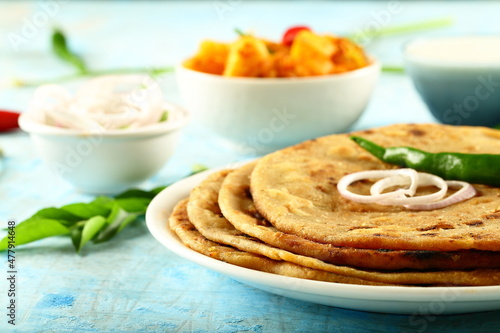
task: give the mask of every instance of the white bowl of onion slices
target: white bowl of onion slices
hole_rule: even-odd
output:
[[[347,175],[340,179],[337,185],[339,192],[344,198],[361,203],[374,203],[382,205],[399,205],[411,210],[430,210],[442,208],[468,199],[476,195],[476,190],[472,185],[464,181],[444,180],[436,175],[420,172],[410,168],[401,168],[403,169],[379,170],[371,170],[358,172]],[[347,188],[354,182],[368,179],[379,179],[370,187],[370,195],[363,195],[352,192]],[[434,186],[438,188],[438,191],[424,195],[415,195],[419,186]],[[449,187],[455,188],[459,188],[456,192],[446,197]],[[392,191],[384,192],[387,188],[396,188]]]
[[[173,104],[164,102],[159,84],[152,78],[145,75],[113,75],[94,78],[83,84],[77,92],[72,94],[62,87],[55,85],[46,85],[38,87],[31,101],[29,110],[21,115],[19,121],[20,127],[30,135],[41,157],[56,174],[83,192],[94,193],[117,193],[129,187],[138,185],[159,171],[172,155],[180,134],[180,130],[188,123],[190,116],[185,110]]]

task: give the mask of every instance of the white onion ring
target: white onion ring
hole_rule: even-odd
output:
[[[424,204],[420,204],[404,205],[404,207],[413,210],[432,210],[441,208],[463,201],[471,198],[475,196],[477,192],[474,187],[470,184],[466,182],[460,181],[446,181],[449,187],[461,187],[460,190],[444,199],[435,202]]]
[[[446,181],[439,177],[431,174],[418,172],[414,169],[404,168],[406,169],[384,170],[374,170],[357,172],[347,175],[340,179],[337,185],[339,192],[344,198],[361,203],[374,203],[384,205],[401,205],[407,209],[416,210],[430,210],[442,208],[468,199],[474,196],[477,192],[471,184],[461,181]],[[370,189],[370,195],[362,195],[354,193],[348,190],[348,186],[357,181],[374,178],[382,178],[373,184]],[[418,186],[428,186],[433,185],[441,189],[428,195],[414,196]],[[386,188],[398,185],[408,186],[408,188],[400,189],[390,192],[382,193]],[[448,187],[462,187],[459,191],[445,198]]]
[[[416,196],[401,198],[397,198],[386,200],[382,200],[379,204],[386,205],[410,205],[425,204],[442,199],[447,194],[448,187],[447,183],[440,177],[426,173],[418,173],[418,177],[417,186],[426,186],[433,185],[441,189],[439,191],[426,195]],[[409,185],[408,178],[397,175],[385,178],[380,180],[373,185],[370,190],[370,193],[375,196],[381,195],[381,194],[386,188],[397,185]]]
[[[406,198],[408,194],[412,197],[415,193],[417,188],[418,174],[414,169],[404,168],[405,169],[383,170],[374,170],[357,172],[345,176],[338,182],[337,187],[342,196],[353,201],[364,203],[378,203],[384,199]],[[374,178],[380,178],[389,177],[394,175],[405,176],[410,180],[410,187],[407,189],[399,189],[395,191],[374,196],[372,195],[361,195],[350,192],[347,188],[350,184],[360,180]]]

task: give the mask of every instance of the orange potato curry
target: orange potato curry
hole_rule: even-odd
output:
[[[371,63],[361,46],[346,38],[329,35],[320,35],[305,27],[295,27],[288,30],[283,37],[282,41],[278,43],[265,40],[249,34],[241,35],[234,43],[223,43],[207,40],[202,42],[197,53],[193,57],[186,60],[183,65],[188,69],[211,74],[234,77],[283,78],[317,76],[347,72],[367,66]]]

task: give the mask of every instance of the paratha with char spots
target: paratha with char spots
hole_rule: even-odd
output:
[[[301,255],[315,258],[338,265],[345,265],[357,267],[384,270],[396,270],[408,268],[415,269],[438,269],[443,270],[481,268],[500,268],[500,252],[488,251],[476,251],[472,250],[447,252],[439,251],[421,251],[356,249],[351,247],[336,247],[330,244],[323,244],[277,230],[259,214],[254,205],[250,191],[250,176],[257,162],[252,162],[228,174],[225,178],[219,192],[218,204],[224,216],[233,226],[241,232],[256,238],[270,245]]]
[[[278,230],[320,243],[366,249],[422,250],[427,251],[454,251],[469,250],[500,251],[500,189],[483,185],[475,185],[479,194],[472,199],[440,209],[431,211],[409,211],[402,207],[355,203],[340,196],[336,187],[337,183],[343,176],[357,171],[396,168],[380,161],[350,140],[348,133],[315,139],[269,154],[258,161],[251,177],[251,192],[258,211]],[[355,133],[384,147],[399,146],[409,146],[431,152],[500,153],[500,131],[481,127],[464,127],[433,124],[401,124]],[[357,182],[352,189],[367,195],[370,184],[366,182]]]

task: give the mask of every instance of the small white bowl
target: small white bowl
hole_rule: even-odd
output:
[[[81,131],[45,125],[33,119],[29,113],[23,113],[19,119],[20,128],[29,133],[41,157],[57,175],[83,192],[109,194],[117,193],[145,181],[161,169],[172,155],[180,134],[180,129],[188,123],[190,116],[188,112],[177,106],[170,104],[165,104],[165,109],[169,110],[169,117],[168,121],[133,129],[109,130],[98,133],[85,133]]]
[[[380,65],[376,60],[369,66],[349,72],[324,76],[293,78],[244,78],[226,77],[198,72],[181,66],[177,66],[176,73],[180,94],[186,108],[193,113],[195,119],[234,145],[248,152],[264,153],[320,136],[347,131],[352,126],[366,108],[375,86],[380,72]]]
[[[440,122],[452,125],[485,126],[490,127],[500,125],[500,35],[459,35],[429,38],[419,38],[408,43],[404,49],[405,67],[414,84],[416,89],[431,112]]]

